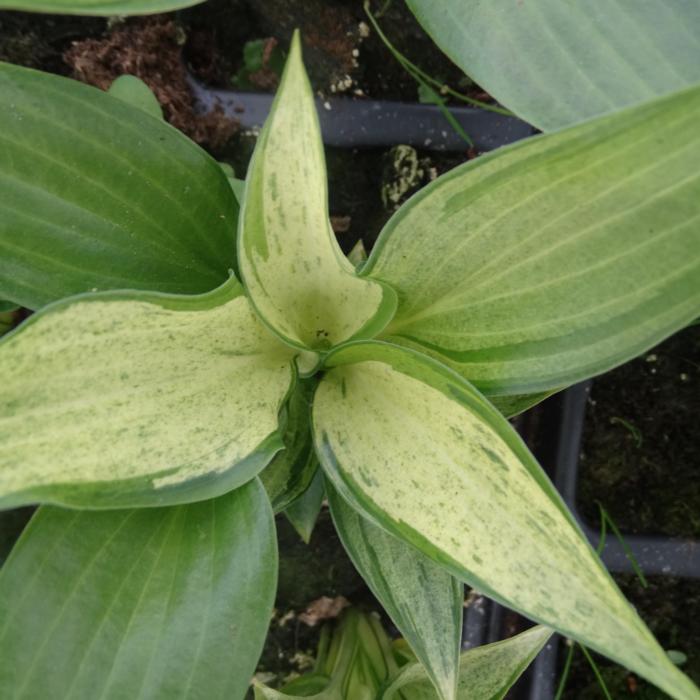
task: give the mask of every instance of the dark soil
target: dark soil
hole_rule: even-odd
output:
[[[102,35],[107,26],[107,20],[100,18],[91,18],[49,15],[2,11],[0,15],[0,60],[22,66],[42,70],[61,75],[68,75],[70,71],[63,59],[63,54],[73,41]]]
[[[324,94],[339,93],[385,99],[417,101],[417,85],[395,60],[371,27],[361,0],[275,0],[211,0],[179,14],[190,38],[184,52],[196,73],[208,82],[229,88],[231,79],[242,67],[244,43],[252,39],[274,38],[282,49],[288,46],[294,29],[301,30],[307,67],[314,88]],[[450,84],[453,88],[466,90],[475,97],[483,97],[482,91],[442,54],[419,25],[403,2],[393,2],[379,20],[385,33],[398,50],[433,77]],[[375,2],[371,4],[376,15],[383,3]]]
[[[278,83],[279,61],[267,63],[272,54],[284,55],[295,27],[301,29],[306,63],[314,87],[321,95],[345,94],[356,99],[372,97],[410,101],[418,100],[417,84],[396,61],[372,29],[359,0],[275,0],[214,0],[171,15],[115,20],[0,12],[0,60],[72,77],[105,90],[121,74],[134,74],[149,85],[162,105],[166,119],[196,141],[218,151],[236,131],[236,123],[217,112],[206,115],[196,114],[186,76],[187,67],[203,82],[225,88],[234,88],[234,79],[244,67],[245,44],[260,39],[266,47],[264,65],[247,77],[247,88],[272,93]],[[432,76],[481,99],[489,99],[444,56],[421,29],[404,3],[392,3],[380,20],[383,29],[398,49]]]
[[[638,358],[594,381],[588,405],[582,446],[581,473],[577,496],[577,508],[593,527],[600,527],[598,500],[623,533],[700,538],[700,446],[696,426],[700,402],[700,326],[690,326]],[[700,681],[700,581],[650,576],[648,589],[643,587],[635,576],[621,575],[615,577],[625,593],[665,649],[681,652],[688,658],[681,667],[696,683]],[[634,698],[640,700],[662,700],[668,696],[636,676],[595,654],[596,661],[613,699]],[[604,696],[587,661],[577,649],[564,699],[593,700]],[[560,664],[562,668],[566,649],[561,649]]]
[[[581,461],[581,472],[577,505],[583,516],[595,527],[600,526],[596,501],[601,502],[622,532],[630,534],[657,534],[700,539],[700,437],[697,431],[697,421],[700,414],[700,326],[689,327],[637,359],[595,380],[587,409]]]

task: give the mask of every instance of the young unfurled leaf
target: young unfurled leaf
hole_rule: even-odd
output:
[[[323,468],[341,495],[371,520],[443,565],[451,573],[496,600],[595,649],[650,680],[678,700],[698,700],[700,694],[691,681],[675,668],[608,574],[539,465],[503,416],[466,381],[435,361],[407,349],[376,342],[355,342],[329,353],[326,372],[315,395],[313,413],[315,443]]]
[[[529,630],[506,640],[470,649],[461,655],[459,666],[459,683],[457,693],[457,700],[501,700],[553,634],[551,630],[538,625]],[[437,696],[425,669],[419,664],[412,664],[405,667],[384,691],[379,700],[437,700]]]
[[[371,614],[363,614],[351,607],[344,613],[335,626],[331,637],[327,626],[323,631],[313,672],[288,682],[279,692],[259,684],[255,688],[255,700],[295,700],[306,697],[316,700],[377,700],[383,685],[397,674],[399,670],[390,640],[377,618]]]
[[[700,307],[700,171],[700,86],[639,107],[495,152],[450,171],[412,198],[388,223],[362,272],[394,286],[400,298],[399,310],[383,337],[430,354],[459,372],[486,394],[495,397],[553,391],[611,368],[643,352],[695,318]]]
[[[48,698],[161,699],[204,697],[214,700],[243,698],[263,645],[276,590],[277,558],[274,522],[264,490],[256,479],[219,498],[184,506],[91,512],[42,507],[35,515],[0,573],[0,686],[5,696],[20,699]]]
[[[238,207],[225,176],[216,162],[186,137],[164,122],[144,118],[142,111],[97,89],[61,77],[0,63],[0,121],[2,125],[2,145],[0,149],[0,296],[32,309],[73,294],[107,289],[140,289],[176,293],[199,293],[209,291],[224,282],[235,265],[235,235]]]
[[[325,161],[313,94],[302,63],[299,35],[295,34],[280,87],[260,137],[247,175],[238,244],[240,271],[251,300],[265,322],[284,339],[297,346],[323,350],[353,337],[370,337],[380,331],[390,319],[396,307],[396,299],[392,290],[380,283],[356,276],[353,267],[339,248],[329,221]]]
[[[386,532],[359,514],[340,497],[329,482],[327,492],[333,520],[344,547],[358,570],[425,668],[426,677],[438,691],[441,700],[453,700],[456,696],[463,609],[463,586],[445,570],[416,549]]]
[[[280,451],[260,474],[260,478],[267,491],[275,513],[283,511],[291,505],[307,490],[318,468],[318,462],[315,455],[311,433],[311,400],[317,384],[317,379],[298,379],[285,404],[283,417],[285,426],[282,438],[285,450]]]
[[[482,3],[465,0],[407,0],[407,4],[440,48],[473,79],[517,115],[545,131],[550,131],[665,94],[700,81],[700,43],[696,40],[700,29],[700,4],[683,0],[667,0],[663,2],[640,2],[636,0],[593,0],[583,3],[563,3],[559,0],[531,0],[515,3],[510,0],[492,0]]]
[[[0,385],[0,506],[13,506],[37,501],[90,507],[109,507],[172,504],[216,496],[253,478],[283,445],[277,431],[279,410],[293,380],[292,353],[258,322],[239,284],[233,280],[214,292],[197,298],[140,293],[109,293],[76,297],[53,305],[28,319],[17,331],[1,340]]]

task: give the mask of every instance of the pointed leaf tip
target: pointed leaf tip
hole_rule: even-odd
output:
[[[325,351],[351,338],[372,337],[381,331],[393,317],[397,304],[396,293],[381,281],[360,278],[338,244],[329,220],[325,156],[314,95],[302,61],[300,34],[296,31],[278,92],[258,142],[248,173],[238,239],[240,272],[250,298],[263,321],[286,342],[296,347]]]

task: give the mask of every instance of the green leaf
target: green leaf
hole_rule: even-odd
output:
[[[199,293],[209,291],[225,281],[235,263],[235,232],[238,208],[227,181],[216,161],[172,127],[154,119],[145,119],[141,111],[101,91],[72,80],[0,63],[0,126],[0,190],[0,297],[33,309],[69,295],[93,290],[142,289],[174,293]]]
[[[472,0],[407,0],[408,6],[441,49],[475,81],[520,117],[547,132],[668,93],[700,81],[700,4],[683,0],[668,0],[664,2],[641,2],[637,0],[594,0],[584,3],[563,3],[559,0],[538,0],[516,3],[511,0],[476,2]]]
[[[614,583],[537,462],[502,415],[463,378],[433,360],[409,350],[379,342],[355,342],[328,354],[326,372],[314,397],[313,426],[317,452],[323,468],[341,495],[373,522],[422,551],[454,575],[495,600],[584,643],[652,681],[678,700],[699,699],[700,692],[676,669]]]
[[[228,178],[230,186],[238,203],[242,203],[244,198],[245,190],[245,181],[232,177]]]
[[[49,306],[0,342],[0,506],[8,507],[37,501],[98,508],[165,505],[215,497],[253,478],[282,446],[278,429],[278,412],[293,379],[291,353],[258,322],[239,284],[233,279],[216,291],[196,298],[142,293],[108,293],[77,297]]]
[[[551,637],[553,631],[543,626],[536,626],[523,633],[502,641],[470,649],[461,655],[459,674],[458,700],[500,700],[520,676]],[[381,696],[380,700],[390,700],[404,696],[412,700],[437,700],[437,696],[423,667],[419,664],[412,664],[403,668],[399,674]]]
[[[339,247],[329,221],[325,159],[313,94],[302,63],[300,40],[296,32],[279,90],[258,142],[248,173],[238,241],[240,271],[251,300],[265,322],[286,341],[297,346],[323,350],[352,337],[371,337],[383,328],[393,315],[397,303],[393,291],[378,282],[359,278]]]
[[[360,515],[340,497],[328,482],[327,491],[332,517],[341,540],[355,566],[425,668],[427,676],[438,691],[441,700],[454,699],[456,695],[462,625],[463,601],[463,586],[446,571],[412,547],[381,529]]]
[[[399,310],[384,335],[392,342],[407,345],[431,355],[455,369],[489,396],[549,392],[602,372],[640,354],[692,320],[700,308],[700,136],[700,87],[643,106],[502,149],[451,171],[414,196],[387,224],[363,272],[394,286],[400,298]]]
[[[4,301],[0,300],[0,313],[10,313],[15,311],[20,307],[16,304],[12,302]]]
[[[318,463],[314,451],[310,425],[311,415],[311,400],[317,384],[316,379],[299,379],[284,406],[285,429],[282,436],[284,447],[260,474],[261,480],[266,489],[275,513],[281,512],[287,508],[307,490],[318,468]]]
[[[283,52],[274,39],[255,39],[246,42],[243,47],[243,64],[231,79],[232,84],[240,91],[254,91],[259,90],[259,85],[253,78],[254,74],[264,69],[278,77],[282,75],[285,59]]]
[[[244,697],[264,642],[276,590],[277,558],[274,522],[263,488],[257,480],[216,499],[186,506],[93,512],[42,507],[35,515],[0,573],[0,682],[4,696],[19,699],[47,698],[160,699],[204,697],[225,700]]]
[[[554,390],[539,393],[505,396],[490,396],[488,397],[492,404],[506,417],[513,417],[533,407],[557,392]]]
[[[390,640],[375,614],[361,614],[355,609],[351,608],[345,611],[334,627],[332,638],[328,638],[327,627],[322,631],[316,663],[312,673],[293,680],[278,691],[256,684],[255,689],[255,700],[277,700],[309,697],[318,700],[376,700],[383,685],[398,673],[398,667]]]
[[[107,92],[114,97],[116,97],[152,116],[158,119],[163,119],[163,113],[160,105],[156,97],[147,84],[136,76],[126,74],[120,76],[112,82]]]
[[[9,314],[0,314],[0,336],[1,336],[10,331],[13,325],[12,319],[8,318]]]
[[[321,509],[325,492],[323,476],[316,462],[316,470],[313,478],[307,490],[285,510],[285,515],[304,542],[309,543]]]
[[[158,14],[198,4],[204,0],[0,0],[0,9],[19,10],[29,12],[38,12],[56,14],[102,16],[106,17],[135,15]]]

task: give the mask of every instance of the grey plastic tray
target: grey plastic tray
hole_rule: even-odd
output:
[[[340,97],[316,99],[324,144],[331,146],[349,148],[389,147],[398,144],[405,144],[423,149],[447,152],[466,151],[468,146],[452,128],[437,107],[432,105]],[[479,151],[488,151],[533,135],[535,131],[530,125],[516,118],[480,109],[459,106],[450,108],[451,113],[470,137]],[[262,125],[269,112],[273,97],[267,94],[237,92],[206,87],[190,76],[189,80],[195,99],[195,109],[205,114],[219,105],[226,115],[237,120],[244,129],[257,129]]]

